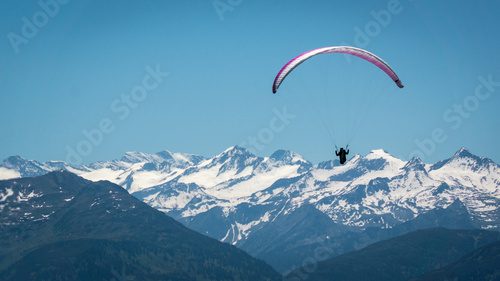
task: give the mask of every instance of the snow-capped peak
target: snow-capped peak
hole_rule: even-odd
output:
[[[155,154],[168,162],[175,162],[179,164],[189,165],[193,165],[197,164],[204,159],[204,157],[196,155],[184,153],[173,152],[166,150],[159,152]]]
[[[49,169],[42,164],[34,160],[27,160],[19,156],[11,156],[4,160],[0,167],[2,167],[3,172],[4,176],[0,176],[0,178],[5,179],[9,178],[5,175],[9,175],[11,176],[15,174],[19,176],[35,176],[44,174],[50,171]]]
[[[328,170],[333,169],[335,167],[340,165],[339,160],[326,160],[328,161],[323,161],[317,164],[316,167],[317,169],[321,169]]]
[[[11,156],[7,158],[3,161],[3,165],[10,167],[14,167],[23,163],[29,162],[29,160],[27,160],[17,155],[13,156]]]
[[[488,158],[478,156],[473,154],[466,148],[463,147],[455,153],[451,158],[438,162],[431,166],[430,170],[436,170],[441,169],[445,167],[452,167],[458,169],[477,171],[483,169],[489,169],[490,167],[494,168],[498,168],[498,166],[495,162]]]
[[[246,149],[242,147],[238,146],[232,146],[221,153],[203,163],[204,165],[211,166],[220,164],[224,164],[224,169],[230,169],[235,168],[239,170],[244,169],[248,165],[254,165],[257,159],[262,160],[261,158],[257,157]]]
[[[155,155],[150,154],[141,152],[126,152],[125,155],[119,160],[121,161],[129,163],[130,163],[151,162],[159,160],[157,156]]]
[[[417,171],[417,170],[421,171],[425,171],[425,163],[418,157],[414,157],[409,161],[408,161],[402,169],[406,170],[407,171],[412,170]]]
[[[378,159],[395,160],[399,160],[384,150],[382,149],[376,149],[371,151],[363,158],[370,160]]]
[[[476,162],[481,165],[485,165],[494,163],[491,159],[483,157],[478,156],[470,152],[467,148],[463,147],[457,151],[449,160],[466,159],[470,159]]]
[[[471,153],[466,147],[461,147],[453,156],[453,158],[462,157],[477,157]]]
[[[362,158],[360,154],[356,154],[348,161],[351,162],[360,162],[358,161],[362,159],[360,158]]]
[[[221,153],[217,156],[215,157],[222,156],[231,156],[229,157],[240,155],[247,155],[254,156],[253,154],[249,152],[246,148],[236,145],[228,148]]]
[[[171,152],[167,150],[162,150],[164,151],[161,151],[155,154],[157,155],[164,159],[168,161],[174,160],[175,159],[174,157],[174,153]]]
[[[287,164],[302,163],[309,163],[309,162],[305,160],[302,156],[294,152],[287,150],[280,149],[280,150],[275,151],[269,158],[274,161],[278,162],[282,162]]]

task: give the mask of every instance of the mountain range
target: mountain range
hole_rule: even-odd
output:
[[[280,280],[281,276],[265,263],[255,259],[238,248],[197,233],[132,196],[119,186],[107,181],[92,182],[65,171],[55,171],[42,176],[0,181],[0,219],[0,280],[10,281],[27,280],[39,281],[46,280],[93,280],[97,281],[158,280],[186,281],[191,280]]]
[[[440,268],[431,271],[416,279],[416,281],[456,280],[500,280],[500,267],[498,266],[500,263],[500,241],[491,243],[481,247],[462,257],[459,260]]]
[[[498,262],[498,243],[500,239],[500,233],[495,231],[473,230],[452,230],[441,228],[429,228],[431,229],[420,230],[390,239],[378,242],[359,250],[348,253],[308,266],[295,270],[287,276],[284,280],[295,281],[299,280],[310,281],[335,280],[340,281],[376,281],[380,280],[391,281],[418,280],[496,280],[488,278],[500,273],[500,268],[493,262]]]
[[[374,150],[364,156],[354,155],[344,166],[335,161],[326,161],[315,165],[293,151],[279,150],[266,157],[257,156],[242,147],[234,146],[212,157],[165,151],[154,153],[129,152],[119,159],[77,166],[59,161],[40,162],[15,156],[5,159],[0,166],[0,179],[35,176],[62,169],[76,174],[90,181],[107,180],[121,186],[136,198],[165,213],[192,229],[216,239],[236,246],[265,261],[282,273],[288,272],[311,260],[319,261],[358,249],[375,242],[427,227],[499,229],[500,171],[498,164],[488,158],[476,156],[463,147],[449,158],[435,163],[425,163],[417,157],[404,162],[381,149]],[[0,196],[0,209],[2,199],[9,194],[3,192]]]

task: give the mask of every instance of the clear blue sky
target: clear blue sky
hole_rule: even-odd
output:
[[[499,161],[500,113],[500,86],[483,87],[481,99],[475,95],[480,76],[500,81],[500,38],[498,34],[500,1],[303,1],[290,0],[192,1],[125,1],[69,0],[67,4],[41,6],[35,1],[4,0],[0,2],[0,159],[13,154],[39,160],[68,159],[68,151],[80,149],[82,162],[116,158],[126,151],[156,152],[165,149],[195,153],[210,156],[236,144],[248,144],[249,138],[255,137],[259,145],[249,145],[258,155],[266,155],[279,148],[297,151],[313,162],[332,158],[332,143],[350,143],[353,151],[362,154],[376,148],[383,148],[404,160],[417,149],[428,163],[445,158],[464,145],[473,152]],[[353,45],[365,48],[381,56],[397,71],[406,87],[401,91],[378,69],[359,59],[348,59],[342,55],[318,57],[304,64],[285,81],[277,95],[271,95],[271,84],[276,73],[289,59],[306,50],[331,45]],[[148,74],[147,66],[157,67],[170,74],[138,100],[128,103],[124,101]],[[273,119],[284,107],[293,117],[285,126]],[[90,146],[84,130],[103,133]],[[465,111],[460,113],[452,106],[465,104]],[[103,119],[106,124],[104,132],[99,126]],[[40,27],[32,26],[35,20]]]

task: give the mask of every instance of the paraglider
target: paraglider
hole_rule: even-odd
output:
[[[347,54],[355,56],[365,60],[373,64],[379,68],[387,74],[396,84],[399,88],[403,88],[404,86],[398,76],[392,68],[385,62],[380,58],[374,54],[368,51],[359,48],[348,46],[333,46],[331,47],[327,47],[315,49],[301,54],[288,62],[287,64],[283,66],[275,78],[272,89],[273,93],[276,93],[278,89],[284,80],[294,69],[307,60],[315,56],[322,54],[332,54],[336,53]]]
[[[387,74],[399,88],[403,88],[404,86],[395,71],[385,62],[381,58],[370,52],[359,48],[348,46],[332,46],[330,47],[318,48],[301,54],[291,60],[281,68],[274,80],[272,87],[272,91],[275,95],[279,88],[287,76],[302,63],[315,56],[322,54],[334,54],[336,53],[352,55],[358,57],[371,63]],[[350,152],[341,148],[338,152],[336,149],[336,156],[339,156],[340,162],[343,165],[346,161],[346,155]]]
[[[343,165],[347,160],[347,156],[349,153],[349,151],[348,146],[346,147],[347,151],[342,147],[341,147],[339,151],[335,150],[336,157],[337,155],[339,158],[339,163]]]

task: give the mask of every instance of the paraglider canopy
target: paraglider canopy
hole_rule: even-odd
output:
[[[363,59],[373,64],[386,73],[396,84],[399,88],[403,88],[404,86],[397,75],[391,67],[385,62],[380,58],[374,54],[362,49],[354,47],[346,46],[333,46],[331,47],[326,47],[312,50],[299,55],[290,61],[284,66],[282,68],[277,75],[274,81],[272,89],[273,93],[276,93],[278,89],[286,77],[298,66],[302,63],[311,58],[317,55],[324,54],[340,53],[345,54],[353,55]]]

